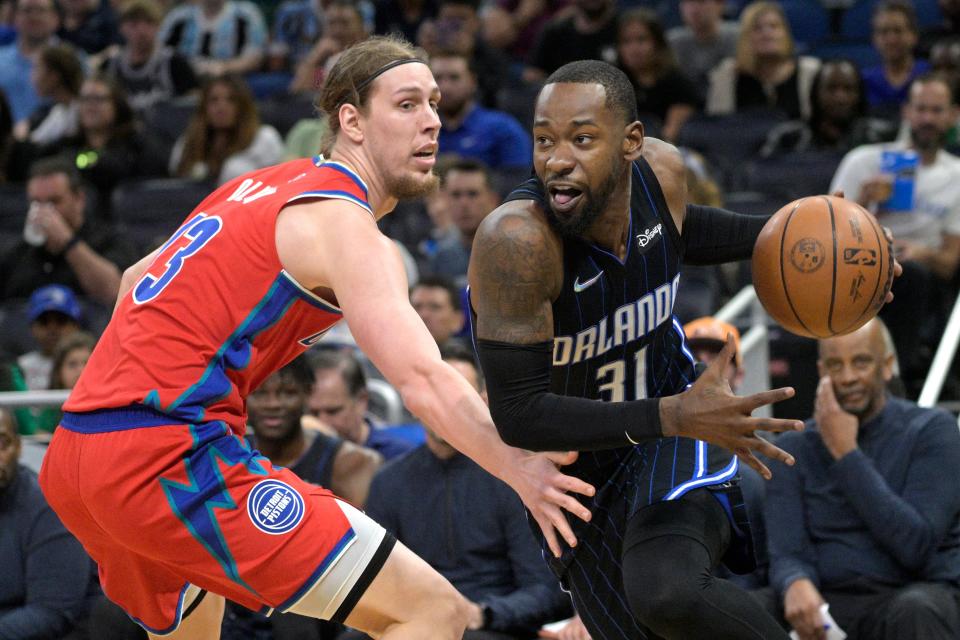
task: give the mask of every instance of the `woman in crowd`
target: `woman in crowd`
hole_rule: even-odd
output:
[[[77,129],[78,111],[77,97],[84,77],[82,64],[72,48],[65,45],[55,45],[42,48],[31,73],[31,80],[36,92],[45,102],[24,121],[17,123],[14,133],[16,139],[38,145],[49,144],[63,137],[75,134]]]
[[[228,75],[211,79],[204,85],[198,107],[185,132],[174,145],[169,165],[172,174],[185,178],[215,181],[220,184],[249,171],[281,162],[284,151],[283,142],[278,132],[271,126],[261,124],[253,96],[245,82],[238,76]]]
[[[618,64],[631,80],[637,96],[638,112],[643,120],[643,115],[654,115],[662,124],[661,135],[665,140],[674,141],[681,127],[700,105],[696,87],[679,69],[673,54],[667,42],[663,28],[656,14],[646,9],[636,9],[624,13],[620,18],[618,27],[617,48]]]
[[[165,175],[165,169],[160,144],[148,134],[138,129],[134,113],[121,86],[112,78],[105,75],[98,75],[83,81],[78,98],[78,132],[37,150],[40,157],[63,153],[73,157],[82,177],[96,189],[100,211],[108,214],[112,190],[120,183],[134,178]]]
[[[907,0],[884,0],[875,6],[872,17],[872,37],[873,45],[881,60],[881,64],[864,70],[863,75],[866,88],[866,98],[873,113],[893,121],[899,121],[901,106],[908,101],[909,88],[913,80],[929,70],[931,65],[925,60],[918,60],[913,54],[918,42],[918,29],[916,13],[912,3]]]
[[[724,59],[711,73],[706,109],[708,113],[720,115],[760,108],[779,111],[794,119],[808,119],[811,113],[810,95],[813,79],[820,65],[819,59],[795,54],[794,43],[785,14],[778,3],[762,1],[752,3],[745,8],[740,19],[741,29],[735,58]]]
[[[825,62],[814,78],[811,91],[812,95],[811,116],[808,122],[801,120],[792,120],[776,126],[771,131],[760,155],[765,157],[787,153],[810,151],[830,151],[845,152],[856,146],[891,140],[896,136],[896,127],[884,120],[867,116],[867,98],[863,80],[854,62],[840,59]]]

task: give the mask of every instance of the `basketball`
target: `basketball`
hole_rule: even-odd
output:
[[[852,332],[877,315],[892,284],[893,274],[892,248],[875,218],[854,201],[830,196],[813,196],[794,201],[780,209],[764,226],[755,244],[752,260],[753,281],[759,299],[770,316],[788,331],[804,337],[824,338]]]

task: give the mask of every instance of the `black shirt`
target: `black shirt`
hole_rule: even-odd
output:
[[[688,105],[697,109],[703,104],[695,85],[678,69],[670,69],[651,86],[645,87],[633,82],[634,89],[637,97],[637,105],[639,114],[652,114],[664,120],[669,109],[676,104]]]
[[[573,16],[550,22],[542,31],[529,59],[529,65],[549,74],[566,64],[574,61],[588,59],[604,60],[612,63],[615,58],[615,45],[617,33],[617,24],[616,15],[612,15],[608,22],[598,31],[585,34],[577,31]]]
[[[34,247],[21,240],[0,258],[0,273],[4,274],[0,287],[0,299],[27,298],[36,288],[50,284],[61,284],[71,287],[79,295],[85,294],[76,275],[65,256],[51,254],[43,247]],[[106,222],[88,219],[77,232],[81,239],[102,257],[116,265],[121,272],[137,260],[137,256],[131,244],[125,240]]]

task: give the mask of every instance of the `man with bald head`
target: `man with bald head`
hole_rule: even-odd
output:
[[[822,604],[829,603],[829,612],[852,640],[948,639],[960,637],[960,485],[953,476],[960,465],[960,434],[953,416],[891,396],[886,389],[896,365],[886,327],[876,318],[854,333],[820,341],[818,366],[820,374],[814,416],[804,432],[785,433],[776,443],[797,458],[794,468],[775,462],[765,510],[770,558],[770,579],[787,621],[804,640],[826,638]]]

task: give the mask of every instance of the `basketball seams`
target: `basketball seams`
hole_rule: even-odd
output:
[[[820,337],[808,327],[797,311],[790,296],[790,291],[786,279],[786,273],[784,267],[784,263],[785,247],[788,227],[794,215],[805,200],[800,198],[788,215],[780,232],[780,242],[779,263],[782,287],[785,298],[794,316],[803,328],[807,331],[810,336]]]
[[[832,334],[836,334],[833,325],[836,298],[837,282],[838,257],[837,250],[837,238],[836,219],[832,203],[829,198],[820,197],[826,204],[830,218],[833,249],[831,291],[830,304],[827,319],[827,325],[828,333]]]

